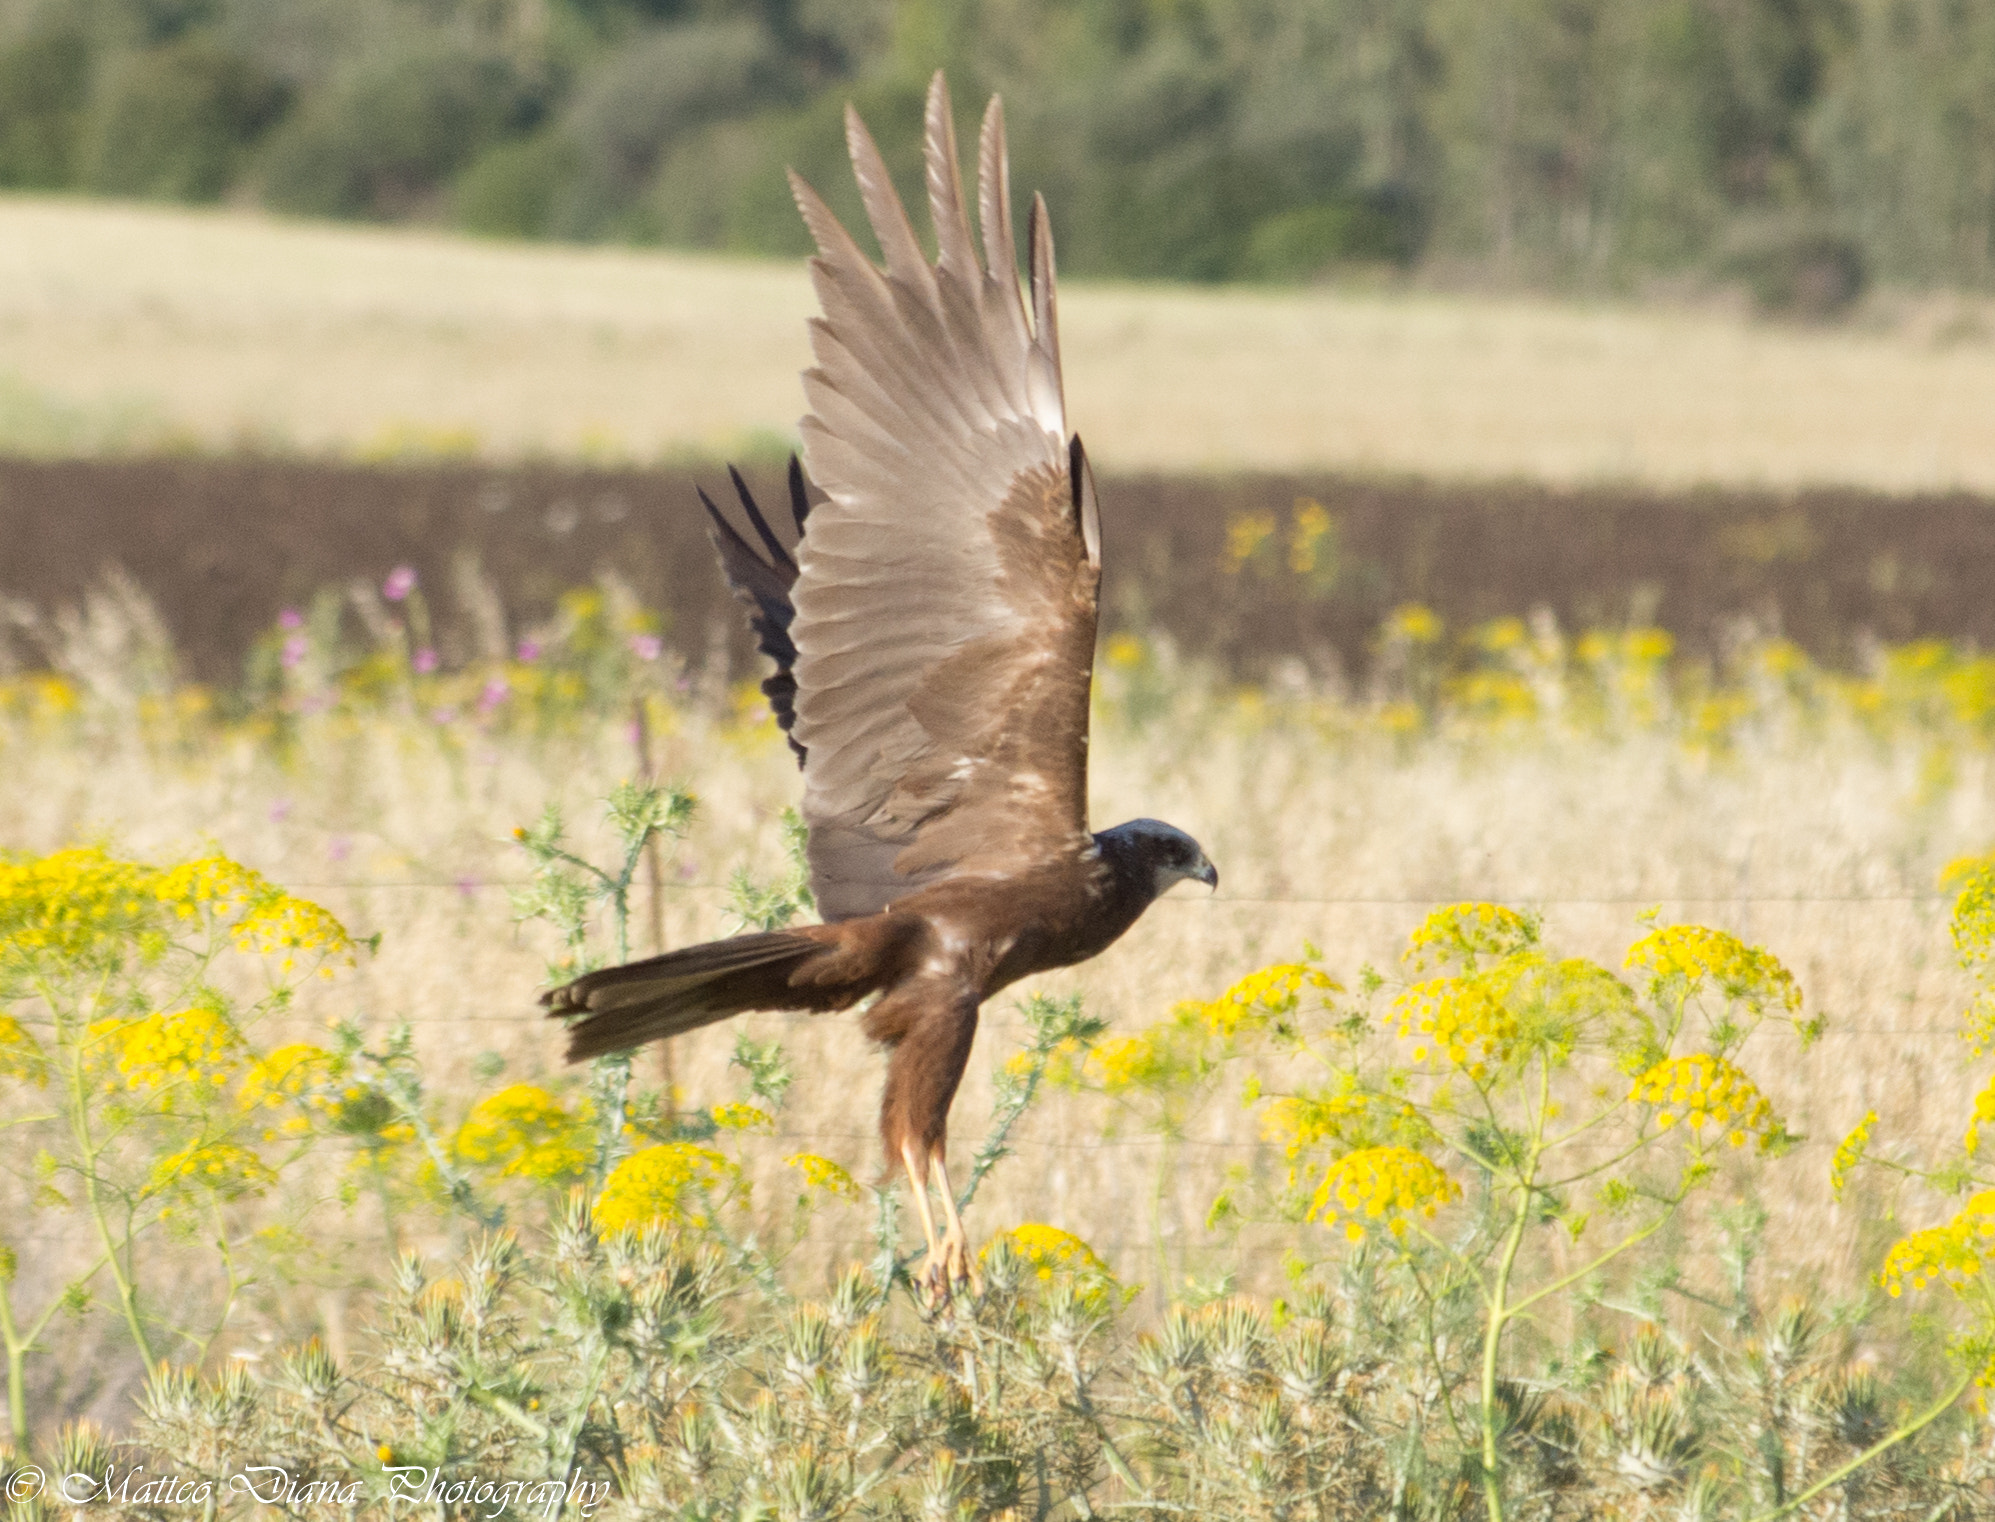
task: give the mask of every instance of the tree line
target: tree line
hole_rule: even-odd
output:
[[[493,235],[624,241],[778,255],[806,247],[781,170],[792,164],[851,213],[839,113],[853,99],[914,189],[922,88],[934,67],[948,69],[966,135],[987,91],[1005,93],[1018,185],[1044,190],[1055,210],[1063,269],[1100,277],[1296,281],[1344,270],[1409,271],[1454,283],[1611,292],[1682,278],[1743,284],[1764,306],[1827,312],[1872,282],[1984,288],[1995,273],[1995,0],[0,0],[0,186],[202,202],[228,199],[311,216],[435,222]]]

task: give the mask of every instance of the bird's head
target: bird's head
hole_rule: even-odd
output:
[[[1162,894],[1180,880],[1195,880],[1217,890],[1219,874],[1195,839],[1173,826],[1155,819],[1139,818],[1103,831],[1097,837],[1106,853],[1132,875],[1148,874],[1153,896]]]

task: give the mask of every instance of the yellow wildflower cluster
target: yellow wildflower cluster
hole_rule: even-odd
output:
[[[92,1023],[90,1037],[108,1046],[117,1073],[128,1089],[161,1089],[184,1082],[207,1082],[218,1088],[230,1081],[245,1051],[242,1035],[223,1008],[205,1001],[184,1010],[156,1012],[135,1020],[110,1019]]]
[[[727,1131],[774,1130],[774,1118],[759,1107],[743,1102],[722,1103],[711,1107],[710,1116],[719,1129]]]
[[[1414,969],[1452,964],[1470,964],[1485,958],[1501,958],[1517,954],[1536,942],[1539,929],[1534,919],[1504,906],[1487,903],[1460,903],[1433,910],[1412,933],[1402,960]]]
[[[1409,987],[1395,999],[1390,1013],[1400,1035],[1416,1042],[1411,1055],[1416,1062],[1444,1059],[1479,1082],[1487,1075],[1487,1063],[1505,1064],[1514,1053],[1520,1033],[1517,1018],[1485,979],[1473,977],[1432,979]]]
[[[1002,1233],[982,1250],[986,1258],[997,1241],[1005,1241],[1018,1256],[1032,1266],[1038,1278],[1050,1282],[1057,1272],[1069,1272],[1105,1278],[1113,1277],[1106,1264],[1084,1239],[1046,1223],[1026,1222]]]
[[[1749,1136],[1757,1136],[1763,1151],[1783,1133],[1769,1101],[1743,1072],[1725,1058],[1699,1053],[1660,1062],[1636,1079],[1629,1093],[1629,1101],[1656,1106],[1658,1125],[1666,1129],[1681,1121],[1699,1136],[1706,1124],[1716,1124],[1733,1147],[1743,1146]]]
[[[1412,1214],[1431,1219],[1440,1207],[1460,1195],[1460,1188],[1448,1174],[1423,1154],[1402,1146],[1381,1146],[1352,1151],[1329,1167],[1311,1202],[1308,1218],[1327,1222],[1341,1219],[1347,1239],[1361,1241],[1370,1225],[1382,1223],[1394,1238],[1403,1235]]]
[[[1801,1009],[1802,995],[1792,976],[1774,956],[1760,948],[1747,946],[1731,934],[1701,926],[1681,925],[1655,929],[1631,947],[1623,965],[1651,972],[1651,996],[1661,1001],[1674,991],[1687,993],[1706,981],[1715,983],[1728,999],[1742,1001],[1764,1011],[1793,1014]]]
[[[1115,1094],[1138,1088],[1172,1084],[1186,1068],[1185,1055],[1170,1038],[1170,1028],[1166,1025],[1129,1036],[1099,1043],[1087,1053],[1082,1071],[1106,1093]]]
[[[1239,980],[1217,999],[1192,1006],[1209,1032],[1227,1039],[1244,1029],[1258,1028],[1296,1011],[1306,988],[1326,994],[1340,991],[1340,986],[1320,968],[1308,963],[1278,963],[1260,969]]]
[[[244,1075],[238,1094],[242,1109],[277,1108],[287,1101],[301,1101],[312,1095],[334,1075],[335,1058],[328,1049],[309,1043],[291,1043],[273,1050],[252,1063]]]
[[[317,905],[289,896],[257,872],[215,855],[165,870],[114,858],[100,847],[83,847],[32,859],[0,859],[0,972],[62,964],[81,970],[119,960],[135,949],[143,961],[155,960],[190,921],[204,918],[227,931],[235,949],[253,953],[315,954],[326,959],[352,955],[353,943],[337,920]]]
[[[785,1165],[799,1171],[807,1188],[819,1190],[839,1198],[856,1201],[862,1197],[862,1190],[848,1170],[835,1161],[817,1154],[800,1152],[785,1158]]]
[[[1977,859],[1970,858],[1952,863],[1941,876],[1943,884],[1958,889],[1951,920],[1951,935],[1962,965],[1976,974],[1981,985],[1963,1017],[1963,1035],[1979,1053],[1995,1044],[1995,856]]]
[[[645,1147],[622,1160],[606,1179],[592,1210],[600,1230],[611,1233],[657,1222],[703,1226],[707,1218],[699,1207],[700,1198],[736,1170],[720,1152],[692,1143],[674,1142]]]
[[[1292,1163],[1306,1150],[1324,1141],[1346,1141],[1351,1128],[1364,1125],[1372,1108],[1372,1097],[1362,1092],[1353,1091],[1317,1096],[1285,1096],[1272,1100],[1262,1113],[1262,1137],[1283,1147],[1286,1156]]]
[[[1873,1131],[1878,1119],[1877,1113],[1871,1109],[1862,1120],[1839,1144],[1832,1158],[1830,1177],[1833,1197],[1839,1200],[1853,1171],[1861,1164],[1867,1152]],[[1973,1132],[1971,1127],[1969,1149],[1973,1151]]]
[[[498,1168],[500,1175],[554,1184],[579,1179],[595,1154],[586,1118],[572,1114],[559,1098],[540,1086],[522,1083],[509,1086],[478,1102],[457,1132],[454,1144],[457,1154],[469,1163]]]
[[[1922,1289],[1930,1282],[1941,1279],[1958,1292],[1981,1274],[1984,1253],[1995,1240],[1995,1189],[1976,1193],[1948,1224],[1914,1233],[1892,1246],[1877,1281],[1895,1298],[1906,1288]]]
[[[135,939],[150,931],[152,955],[163,950],[155,890],[159,875],[154,869],[113,859],[99,847],[72,849],[37,859],[0,858],[0,958],[16,967],[47,956],[76,963],[120,952]]]
[[[195,1140],[157,1160],[149,1173],[145,1194],[155,1195],[192,1188],[205,1189],[227,1200],[258,1193],[277,1181],[277,1174],[255,1152],[244,1146],[227,1140]]]
[[[1228,520],[1223,564],[1229,573],[1237,573],[1274,538],[1278,526],[1273,512],[1258,511],[1232,515]]]

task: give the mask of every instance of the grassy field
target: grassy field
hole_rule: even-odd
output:
[[[39,453],[168,444],[378,454],[473,451],[503,458],[542,453],[621,459],[772,448],[793,433],[810,298],[801,268],[628,250],[509,246],[410,232],[278,222],[247,214],[10,197],[0,200],[0,445]],[[1854,325],[1822,330],[1764,324],[1715,311],[1394,293],[1075,286],[1062,293],[1063,346],[1073,418],[1105,465],[1120,470],[1331,469],[1466,478],[1770,485],[1837,483],[1888,489],[1995,488],[1995,320],[1971,301],[1878,299]]]
[[[1447,678],[1402,647],[1398,678],[1365,697],[1229,688],[1157,647],[1122,639],[1106,667],[1093,758],[1093,817],[1100,825],[1142,814],[1173,820],[1203,841],[1224,875],[1220,895],[1179,889],[1102,959],[1019,991],[1076,992],[1123,1034],[1312,944],[1341,977],[1395,965],[1408,931],[1434,905],[1482,899],[1541,911],[1549,944],[1617,966],[1647,910],[1732,931],[1782,958],[1830,1029],[1822,1043],[1761,1077],[1802,1142],[1770,1200],[1783,1273],[1850,1284],[1864,1232],[1823,1234],[1829,1149],[1872,1107],[1897,1137],[1935,1145],[1958,1128],[1974,1083],[1953,1032],[1969,988],[1946,944],[1945,862],[1995,843],[1985,660],[1914,652],[1859,683],[1815,671],[1784,645],[1744,647],[1718,690],[1692,665],[1608,641],[1527,643]],[[557,678],[512,666],[513,707],[481,708],[469,674],[328,701],[299,688],[258,719],[221,724],[167,685],[147,617],[112,597],[53,637],[69,697],[17,684],[1,738],[0,839],[21,852],[104,839],[144,859],[169,860],[212,842],[381,941],[378,954],[308,1005],[314,1014],[359,1010],[378,1025],[408,1019],[445,1087],[469,1090],[480,1053],[514,1077],[559,1079],[558,1045],[531,1003],[553,943],[515,920],[509,895],[529,866],[508,832],[558,803],[591,856],[611,849],[600,802],[639,762],[622,702],[538,722],[522,704]],[[1241,1252],[1199,1225],[1230,1164],[1268,1162],[1253,1116],[1222,1095],[1197,1115],[1166,1189],[1157,1138],[1110,1102],[1069,1094],[1033,1113],[1019,1143],[1034,1165],[996,1176],[977,1208],[984,1224],[1036,1217],[1082,1233],[1119,1268],[1152,1285],[1225,1269],[1265,1292],[1278,1284],[1278,1253]],[[668,867],[657,913],[667,947],[726,932],[732,874],[772,881],[784,871],[775,818],[797,795],[795,767],[750,690],[701,691],[697,671],[657,709],[657,770],[701,799],[695,826]],[[848,1019],[762,1016],[745,1027],[787,1042],[801,1078],[766,1163],[805,1141],[869,1179],[880,1169],[873,1106],[880,1061]],[[992,1076],[1022,1039],[1016,1000],[989,1008],[955,1120],[959,1150],[974,1143],[991,1108]],[[696,1033],[675,1044],[679,1081],[697,1104],[725,1091],[734,1027]],[[557,649],[561,620],[527,636]]]

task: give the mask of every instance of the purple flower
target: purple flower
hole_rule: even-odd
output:
[[[433,647],[423,646],[415,652],[412,661],[412,667],[417,674],[428,674],[435,671],[439,664],[438,654]]]
[[[305,658],[309,648],[307,639],[301,635],[291,635],[284,642],[281,653],[281,663],[286,670],[293,669],[300,665]]]
[[[629,643],[631,651],[642,661],[655,661],[662,652],[662,641],[655,635],[641,633],[632,636]]]
[[[274,823],[281,823],[288,818],[292,810],[292,805],[289,799],[279,799],[272,803],[269,812],[269,820]]]
[[[480,885],[476,880],[467,876],[460,876],[457,880],[455,885],[460,894],[468,899],[474,896]]]
[[[288,630],[296,630],[303,627],[304,621],[302,613],[297,608],[287,607],[279,611],[278,622],[281,628]]]
[[[539,658],[543,648],[536,640],[526,639],[519,642],[516,653],[517,660],[524,664],[530,664]]]
[[[345,861],[351,853],[351,843],[345,836],[334,836],[328,841],[327,852],[329,859],[336,863]]]
[[[511,691],[509,683],[502,677],[494,677],[486,683],[478,701],[478,707],[481,713],[488,714],[506,701]]]
[[[387,601],[400,603],[417,587],[417,575],[412,567],[405,564],[393,568],[384,581],[381,594]]]

